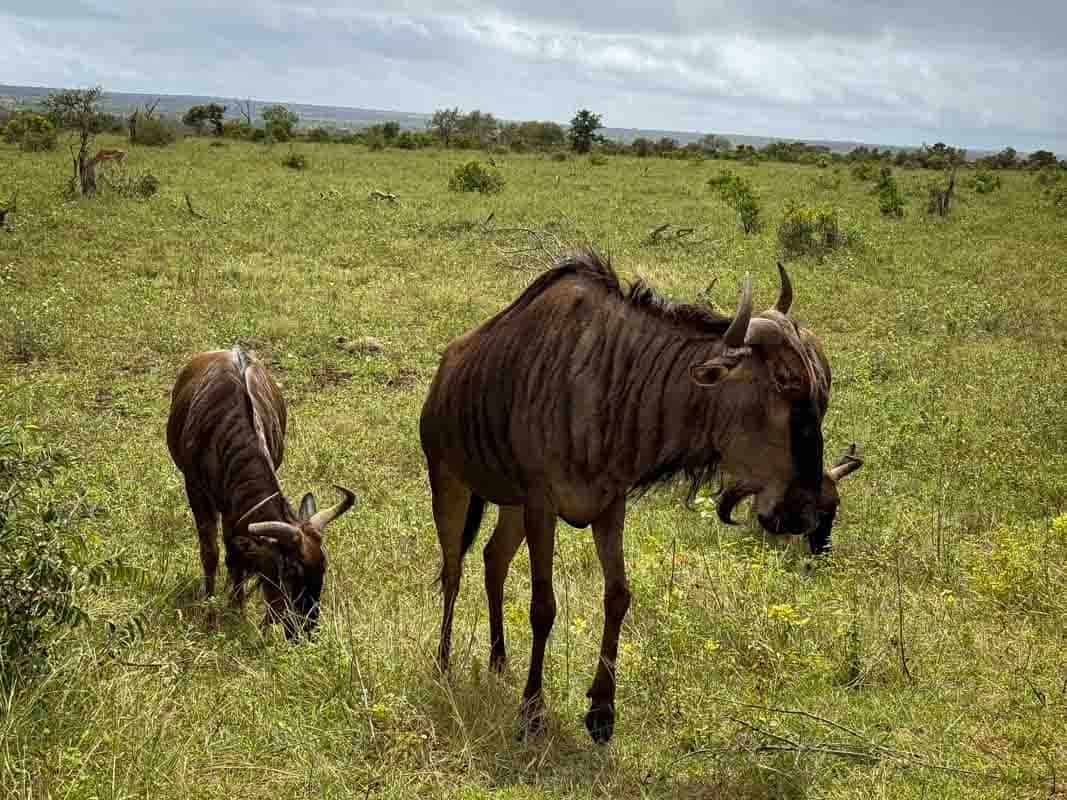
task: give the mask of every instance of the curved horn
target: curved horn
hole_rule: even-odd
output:
[[[250,523],[247,530],[252,536],[268,538],[277,538],[280,543],[293,544],[299,541],[301,534],[300,529],[287,523],[276,521]]]
[[[336,505],[315,514],[310,518],[309,523],[317,530],[321,531],[329,524],[348,511],[356,503],[356,497],[352,492],[345,488],[335,485],[334,488],[343,495],[343,499]]]
[[[774,308],[782,314],[787,314],[793,301],[793,290],[791,282],[787,273],[781,262],[778,262],[777,265],[780,277],[780,292]]]
[[[777,323],[771,320],[760,317],[751,320],[745,339],[745,344],[751,346],[773,347],[781,344],[784,339],[783,332]]]
[[[744,346],[747,331],[752,312],[752,290],[750,274],[746,274],[742,287],[741,295],[734,318],[724,336],[724,345],[729,348],[739,348]]]
[[[846,477],[863,466],[864,462],[859,456],[857,452],[857,448],[855,444],[851,444],[844,452],[832,468],[828,470],[828,474],[835,482],[839,481]]]
[[[257,503],[250,509],[242,515],[234,526],[235,529],[239,528],[243,522],[263,506],[280,495],[280,492],[275,492]]]

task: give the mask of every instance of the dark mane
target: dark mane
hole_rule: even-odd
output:
[[[537,277],[513,303],[491,320],[490,324],[510,313],[524,308],[540,295],[561,280],[573,276],[600,285],[633,308],[640,310],[665,321],[703,333],[719,336],[724,334],[732,319],[703,306],[674,302],[663,296],[641,279],[634,281],[626,293],[609,259],[591,248],[582,248],[558,257],[551,268]]]

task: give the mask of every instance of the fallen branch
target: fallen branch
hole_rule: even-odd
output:
[[[186,206],[189,214],[195,219],[204,220],[208,219],[208,218],[194,209],[189,193],[185,193]]]
[[[377,190],[373,190],[368,194],[369,199],[376,200],[386,200],[393,203],[398,202],[398,197],[395,193],[384,192]]]
[[[645,246],[654,246],[666,243],[676,243],[686,239],[696,233],[698,229],[694,227],[679,227],[672,231],[669,231],[673,223],[664,223],[651,231],[647,237],[640,243]],[[689,242],[696,244],[701,241]]]

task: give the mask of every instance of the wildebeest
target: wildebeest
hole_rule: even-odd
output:
[[[340,504],[317,513],[313,495],[305,494],[296,515],[282,493],[276,473],[283,460],[287,414],[285,402],[265,367],[240,349],[198,353],[180,373],[174,386],[167,430],[168,447],[175,463],[184,476],[188,499],[198,531],[206,594],[213,595],[218,561],[217,524],[220,513],[233,604],[243,604],[247,579],[258,575],[268,607],[267,621],[283,621],[287,638],[312,631],[317,622],[327,560],[322,538],[325,527],[351,508],[356,498],[347,488],[335,487],[344,496]]]
[[[628,497],[682,474],[690,480],[690,498],[722,469],[732,480],[720,497],[720,517],[751,495],[759,522],[771,533],[807,534],[817,528],[834,498],[824,498],[822,419],[828,402],[831,370],[814,336],[788,317],[793,288],[780,266],[781,290],[775,306],[758,316],[752,315],[751,282],[746,278],[735,315],[729,318],[702,307],[668,302],[640,280],[625,292],[609,263],[589,249],[565,257],[535,280],[512,304],[478,328],[452,341],[445,351],[422,411],[420,430],[432,491],[433,512],[442,551],[443,615],[437,659],[443,671],[448,669],[454,606],[460,583],[463,557],[475,538],[487,500],[501,506],[499,521],[484,551],[493,670],[506,665],[502,612],[503,588],[510,562],[524,538],[529,549],[532,584],[530,619],[534,639],[522,710],[525,732],[538,732],[543,718],[542,675],[545,646],[557,610],[551,581],[556,517],[576,527],[591,526],[605,581],[603,639],[585,723],[595,741],[608,741],[614,730],[615,669],[619,632],[631,598],[624,565],[622,535]]]

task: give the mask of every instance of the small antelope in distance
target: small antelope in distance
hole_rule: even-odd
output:
[[[120,164],[124,163],[127,154],[125,150],[119,149],[100,149],[92,159],[94,163],[98,164],[107,161],[114,161]]]
[[[718,514],[726,522],[739,502],[750,495],[758,521],[770,533],[808,536],[813,550],[826,548],[838,502],[836,482],[859,465],[857,457],[824,470],[822,424],[829,398],[831,371],[815,336],[788,317],[793,292],[787,273],[779,264],[781,289],[774,307],[754,316],[748,277],[732,319],[702,307],[669,302],[640,280],[625,290],[608,261],[589,249],[569,255],[538,277],[513,303],[479,327],[453,340],[445,350],[422,411],[420,433],[431,485],[433,512],[442,554],[443,611],[437,662],[448,670],[454,608],[460,585],[463,558],[478,533],[486,501],[501,506],[497,524],[484,550],[492,671],[506,668],[502,597],[510,563],[524,540],[530,553],[532,653],[520,711],[524,735],[541,731],[546,710],[541,685],[545,650],[557,610],[552,583],[556,518],[580,529],[590,525],[604,578],[604,629],[585,725],[595,742],[608,742],[614,731],[618,641],[631,598],[623,556],[623,533],[628,501],[645,490],[684,474],[690,484],[690,499],[722,470],[731,479],[719,495]]]
[[[334,507],[317,512],[314,496],[306,493],[296,514],[282,493],[276,472],[283,462],[287,414],[285,402],[265,367],[240,349],[198,353],[180,373],[174,386],[166,439],[172,459],[184,476],[188,501],[196,523],[206,595],[213,595],[219,555],[216,536],[218,519],[221,513],[231,601],[238,608],[244,603],[247,579],[258,575],[268,607],[265,623],[283,621],[287,639],[311,633],[317,623],[326,568],[323,534],[325,527],[350,509],[356,501],[352,491],[336,486],[344,498]]]

